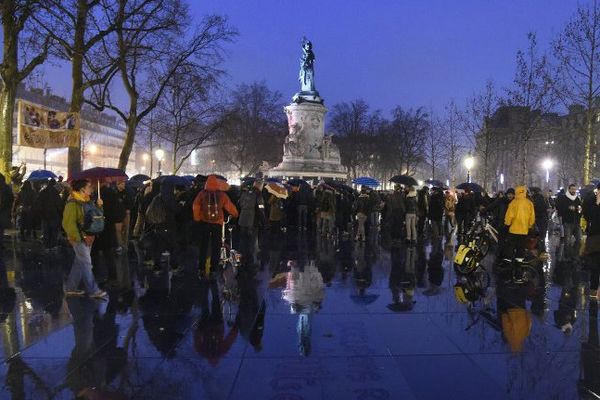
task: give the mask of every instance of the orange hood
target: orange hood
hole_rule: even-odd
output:
[[[229,184],[225,181],[221,179],[214,175],[209,175],[205,184],[205,188],[203,188],[207,191],[222,191],[227,192],[230,188]]]

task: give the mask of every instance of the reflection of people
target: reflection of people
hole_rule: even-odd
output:
[[[390,310],[397,312],[406,311],[411,311],[415,303],[413,299],[414,295],[414,289],[416,285],[415,268],[415,263],[417,254],[415,248],[409,247],[404,255],[403,250],[405,249],[399,246],[394,246],[391,250],[391,267],[389,279],[389,286],[392,296],[392,303],[387,306]]]
[[[216,366],[221,358],[231,349],[237,338],[239,330],[237,320],[226,334],[221,306],[219,299],[218,288],[215,281],[208,282],[203,280],[201,292],[202,301],[202,315],[194,333],[194,344],[196,352],[206,358],[212,366]],[[212,301],[210,305],[208,300],[209,284],[212,295]]]

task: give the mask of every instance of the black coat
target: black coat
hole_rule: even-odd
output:
[[[584,216],[587,222],[587,229],[586,231],[588,236],[593,236],[600,235],[600,205],[597,205],[595,196],[591,196],[586,197],[583,209]]]
[[[11,188],[9,185],[5,184],[3,180],[0,180],[0,228],[9,228],[11,225],[11,216],[13,205],[14,200],[14,196]]]
[[[445,204],[445,200],[443,192],[435,191],[431,196],[429,204],[429,218],[433,221],[441,221],[443,216]]]
[[[64,203],[59,193],[56,189],[55,186],[49,185],[40,192],[37,198],[35,207],[39,216],[43,220],[60,220],[61,218],[64,207]]]
[[[541,224],[543,225],[548,223],[548,212],[549,204],[542,194],[537,194],[533,195],[532,199],[534,206],[535,218],[536,224],[540,225]]]

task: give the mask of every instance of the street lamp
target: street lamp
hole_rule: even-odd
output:
[[[159,176],[162,175],[162,167],[161,167],[165,154],[164,150],[159,147],[155,152],[155,155],[158,161],[158,174]]]
[[[550,159],[544,159],[542,163],[542,167],[545,169],[546,173],[546,182],[547,186],[549,184],[550,176],[550,169],[552,169],[554,162]]]
[[[473,157],[469,154],[465,159],[464,161],[464,165],[467,170],[467,182],[471,183],[471,171],[474,165],[475,161]]]

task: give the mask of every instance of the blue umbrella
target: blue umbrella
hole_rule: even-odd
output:
[[[365,186],[374,187],[380,186],[380,182],[374,178],[370,177],[361,177],[354,179],[352,182],[353,184]]]
[[[191,181],[182,176],[170,175],[162,175],[157,178],[154,180],[162,184],[163,183],[169,183],[175,186],[189,186],[191,185]]]
[[[54,173],[48,170],[41,170],[43,169],[32,171],[28,178],[28,180],[43,180],[56,179],[57,177]]]

